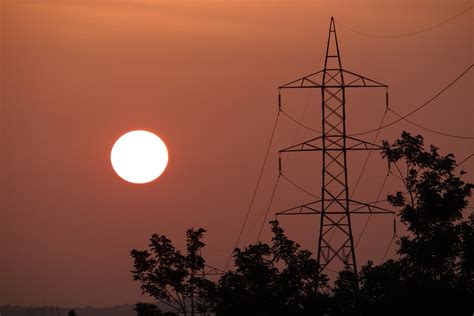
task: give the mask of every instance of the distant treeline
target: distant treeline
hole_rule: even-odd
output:
[[[72,308],[63,307],[47,306],[27,307],[21,306],[8,306],[0,306],[0,316],[68,316],[68,313]],[[73,308],[78,316],[132,316],[136,315],[133,305],[118,305],[116,306],[100,308],[95,307]]]

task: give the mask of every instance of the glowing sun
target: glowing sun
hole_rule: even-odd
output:
[[[158,178],[164,171],[168,162],[168,151],[164,142],[156,135],[150,132],[142,130],[137,130],[124,133],[115,143],[111,151],[111,163],[115,171],[120,177],[129,182],[137,184],[141,184],[150,182]]]

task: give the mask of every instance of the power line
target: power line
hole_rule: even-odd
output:
[[[370,202],[367,204],[377,204],[383,202],[387,202],[388,200],[388,198],[383,198],[385,199],[378,199]],[[403,195],[409,194],[407,193],[409,192],[405,191],[400,193]],[[393,175],[395,174],[391,173],[389,174]]]
[[[356,242],[355,247],[356,249],[366,230],[370,220],[372,216],[372,214],[369,214],[365,222],[362,230]],[[376,203],[378,203],[377,201],[378,201],[389,176],[389,174],[388,172],[379,190],[376,198]]]
[[[262,232],[266,223],[267,217],[273,203],[274,197],[277,190],[280,178],[280,175],[279,175],[274,186],[270,199],[268,203],[264,217],[264,218],[260,227],[259,232],[257,238],[257,242],[259,242],[261,237]]]
[[[426,127],[407,119],[407,118],[402,116],[393,110],[391,108],[390,111],[403,120],[404,120],[409,123],[420,128],[436,134],[448,137],[455,138],[464,139],[468,139],[473,140],[474,138],[474,137],[470,136],[460,135],[449,134],[444,132],[437,131],[433,129]]]
[[[301,122],[306,112],[309,102],[310,97],[311,97],[312,90],[311,88],[308,94],[302,115],[300,119],[300,120],[295,119],[281,108],[280,107],[280,111],[292,121],[300,126],[317,133],[321,134],[323,133],[319,130],[314,129],[306,125]],[[319,62],[319,66],[323,66],[322,65],[323,58],[325,54],[324,50],[323,50],[320,57]],[[298,135],[299,131],[299,129],[298,129],[295,134],[295,140]],[[327,46],[327,41],[325,43]]]
[[[351,199],[354,196],[357,189],[359,185],[367,166],[370,159],[371,155],[373,151],[369,151],[365,160],[362,168],[360,172],[355,185],[353,191],[351,195]],[[383,115],[379,125],[379,129],[382,126],[386,116],[388,107]],[[380,132],[380,130],[378,130],[376,134],[372,143],[376,143],[377,140]]]
[[[305,193],[309,195],[318,199],[320,199],[320,196],[306,189],[299,184],[298,184],[293,180],[284,174],[281,174],[281,177],[285,179],[289,183],[296,188]],[[383,199],[377,199],[367,203],[370,204],[377,204],[379,203],[388,201],[387,197]],[[409,192],[406,191],[401,193],[403,194],[401,195],[405,195]],[[390,174],[394,175],[393,173]]]
[[[285,180],[296,188],[305,193],[309,195],[318,199],[320,199],[321,198],[317,195],[312,193],[296,183],[285,175],[283,174],[281,174],[281,177],[285,179]]]
[[[474,65],[472,64],[446,86],[432,97],[424,103],[419,106],[410,112],[402,116],[400,114],[398,119],[374,129],[369,130],[348,135],[349,136],[357,136],[364,135],[376,132],[391,126],[398,123],[403,120],[412,115],[432,102],[440,96],[460,79],[468,72],[471,70]],[[311,127],[299,121],[283,110],[280,111],[291,120],[297,124],[309,130],[317,133],[322,134],[322,132]],[[455,137],[467,139],[473,138],[469,136],[463,136],[453,135],[445,133],[439,132],[420,126],[418,127],[446,136],[451,137]],[[395,114],[392,109],[388,109]],[[409,122],[415,124],[417,123]]]
[[[385,250],[385,251],[382,258],[380,262],[381,265],[385,259],[386,255],[387,257],[388,252],[390,249],[392,245],[392,244],[396,237],[394,236],[393,236]]]
[[[234,250],[238,245],[241,237],[246,225],[254,203],[258,189],[260,185],[263,173],[267,162],[270,149],[273,142],[274,137],[279,117],[280,117],[280,111],[278,111],[273,126],[269,142],[266,151],[264,159],[261,167],[256,185],[252,195],[252,197],[244,219],[237,238],[235,242],[230,256],[224,268],[227,269],[231,261]]]
[[[466,9],[451,17],[441,22],[427,28],[421,30],[408,33],[401,34],[395,35],[380,35],[367,33],[359,31],[344,25],[340,23],[336,23],[346,29],[358,34],[370,37],[379,38],[398,38],[407,37],[415,35],[432,30],[433,29],[443,25],[470,11],[473,7],[474,6],[471,6]]]
[[[322,132],[321,131],[308,126],[308,125],[303,124],[303,123],[293,117],[289,114],[283,110],[280,111],[288,118],[292,121],[301,126],[309,130],[317,133],[322,134]]]
[[[303,119],[308,107],[311,94],[312,91],[310,90],[307,96],[304,108],[303,109],[300,120],[302,120]],[[265,224],[268,215],[269,209],[267,209],[265,214],[264,217],[263,222],[261,225],[260,231],[258,235],[257,242],[260,240],[261,231],[263,228]],[[280,112],[283,112],[281,104],[282,103],[281,98],[281,94],[279,94],[279,108]],[[300,128],[300,126],[298,126],[293,141],[295,141],[298,135]],[[273,202],[273,198],[274,194],[272,194],[272,197],[269,203],[269,208]],[[245,239],[249,232],[247,232],[244,236],[243,238]],[[285,166],[287,164],[289,160],[288,160],[284,162]],[[287,116],[289,114],[283,113]],[[276,180],[279,181],[279,180],[280,179]],[[276,188],[273,189],[276,190]]]
[[[280,179],[281,173],[281,171],[274,186],[274,187],[272,191],[271,197],[268,203],[268,205],[261,224],[257,237],[257,242],[259,242],[261,238],[261,235],[267,219],[268,215],[269,212],[272,205],[276,190]],[[307,96],[305,104],[303,111],[301,115],[301,120],[303,119],[308,107],[311,94],[312,91],[310,90]],[[283,112],[281,104],[281,96],[279,93],[279,108],[280,112]],[[299,133],[300,127],[299,125],[295,133],[294,140],[296,139]],[[284,113],[285,115],[290,116],[288,114]],[[285,164],[289,162],[285,161]]]
[[[474,154],[470,154],[470,155],[461,161],[461,162],[457,164],[456,168],[458,167],[474,156]]]
[[[471,64],[471,65],[459,75],[444,88],[431,98],[427,101],[407,114],[406,114],[402,117],[405,118],[412,115],[430,103],[447,90],[462,77],[468,72],[469,72],[474,65],[474,64]]]
[[[257,242],[260,241],[261,235],[268,216],[268,214],[270,210],[280,178],[282,175],[280,170],[280,173],[275,184],[271,197],[269,201],[267,209],[258,234],[257,241]],[[303,111],[301,115],[301,120],[303,119],[309,105],[309,101],[311,96],[312,91],[310,90],[306,99],[305,105]],[[281,96],[279,93],[279,111],[282,112],[289,118],[300,125],[301,125],[298,120],[294,119],[288,114],[282,110],[281,103]],[[300,127],[299,125],[295,133],[294,139],[295,141],[297,137],[299,132]],[[322,51],[319,62],[320,66],[322,64],[322,60],[324,55],[324,51]],[[284,164],[288,163],[288,159]],[[308,127],[303,125],[303,127],[310,128]],[[313,130],[313,131],[318,132],[317,130]]]
[[[412,115],[426,106],[436,99],[453,85],[460,79],[468,72],[471,70],[474,65],[472,64],[446,86],[427,101],[410,112],[402,116],[398,119],[397,119],[378,128],[370,130],[349,135],[350,136],[358,136],[367,134],[379,131],[379,130],[384,129],[397,123],[403,120]]]

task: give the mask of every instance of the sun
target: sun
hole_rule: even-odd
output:
[[[123,179],[131,183],[138,184],[148,183],[155,180],[163,173],[167,166],[169,157],[167,148],[164,142],[156,135],[150,132],[143,130],[135,130],[123,134],[115,143],[111,151],[111,164],[116,173]]]

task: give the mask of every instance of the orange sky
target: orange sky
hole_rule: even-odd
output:
[[[276,110],[276,87],[319,69],[331,15],[338,22],[364,32],[379,34],[399,34],[419,30],[444,20],[469,7],[471,1],[381,1],[375,0],[341,1],[273,1],[43,0],[1,0],[1,133],[2,160],[1,165],[0,304],[106,305],[136,302],[139,297],[138,285],[131,281],[129,251],[135,247],[144,247],[150,235],[155,232],[165,234],[181,247],[188,227],[207,228],[205,256],[211,265],[222,267],[226,262],[247,208],[263,157]],[[397,39],[370,38],[337,27],[344,68],[390,85],[391,106],[400,113],[406,113],[435,94],[472,62],[473,23],[472,10],[447,24],[425,33]],[[109,162],[109,153],[114,140],[126,131],[139,128],[155,132],[166,142],[170,153],[170,163],[163,176],[149,185],[127,184],[115,175]],[[472,135],[473,99],[471,72],[432,104],[411,117],[418,123],[453,134]],[[277,150],[313,136],[283,118],[277,130],[276,139],[243,243],[254,242],[277,172]],[[349,133],[377,127],[384,108],[384,91],[349,92],[347,105]],[[392,219],[378,218],[372,221],[358,249],[359,265],[370,259],[378,262],[391,236]],[[437,136],[401,123],[382,131],[380,138],[393,140],[403,129],[424,134],[427,143],[435,143],[444,153],[453,152],[460,161],[473,152],[474,142]],[[319,155],[291,157],[285,167],[286,173],[310,190],[319,192],[320,176]],[[281,220],[290,236],[314,252],[317,218],[288,217]],[[356,195],[359,200],[373,200],[386,172],[386,165],[375,153]],[[319,92],[304,93],[285,104],[287,110],[299,118],[307,97],[311,105],[304,120],[319,129]],[[312,199],[284,182],[279,188],[272,213]],[[354,154],[349,157],[351,185],[358,174],[365,154]],[[401,189],[396,179],[389,179],[388,190]],[[462,165],[467,172],[474,168],[474,159]],[[355,236],[360,230],[362,219],[354,221]]]

